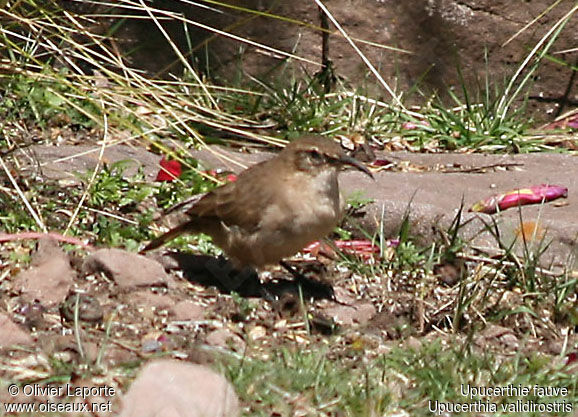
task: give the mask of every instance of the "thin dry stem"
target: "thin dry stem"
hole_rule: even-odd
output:
[[[100,148],[100,151],[96,166],[87,185],[75,210],[64,232],[65,236],[68,233],[75,221],[86,199],[91,188],[95,181],[97,176],[100,169],[102,162],[108,139],[108,120],[106,112],[103,111],[104,128],[102,144]],[[104,110],[104,105],[103,106],[103,110]]]
[[[2,157],[0,155],[0,164],[15,190],[25,206],[35,221],[38,226],[42,231],[46,232],[48,231],[45,225],[40,217],[36,212],[22,191],[15,179],[6,165]]]

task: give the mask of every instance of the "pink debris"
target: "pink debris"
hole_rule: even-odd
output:
[[[474,212],[479,212],[491,214],[516,206],[523,205],[540,203],[557,199],[562,197],[566,198],[568,194],[568,188],[556,185],[540,184],[542,185],[533,186],[523,189],[518,189],[491,196],[474,204],[469,211]]]

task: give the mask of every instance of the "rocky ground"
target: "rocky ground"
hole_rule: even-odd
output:
[[[306,349],[331,342],[332,355],[346,358],[351,350],[362,349],[369,358],[388,352],[394,346],[418,347],[435,339],[445,339],[448,317],[453,317],[455,299],[460,290],[459,278],[465,263],[443,265],[430,277],[374,266],[373,273],[361,273],[321,253],[296,256],[293,264],[314,280],[310,288],[302,288],[302,298],[290,275],[276,267],[262,272],[260,281],[255,275],[233,273],[220,258],[183,251],[162,250],[145,257],[121,249],[65,244],[53,239],[39,239],[35,249],[13,238],[2,243],[3,260],[0,271],[3,307],[0,316],[0,370],[3,381],[42,381],[57,384],[67,381],[75,387],[115,387],[115,395],[101,392],[79,400],[92,404],[110,402],[111,409],[123,416],[152,416],[155,409],[174,410],[177,415],[238,415],[242,405],[228,382],[205,365],[214,363],[220,355],[266,357],[274,350],[286,345]],[[543,183],[552,183],[568,187],[568,199],[522,209],[523,220],[539,223],[541,237],[553,240],[543,266],[552,274],[564,267],[569,277],[576,277],[578,164],[575,155],[519,155],[509,156],[393,153],[376,155],[392,163],[377,173],[375,183],[351,172],[341,176],[345,192],[360,191],[375,202],[363,207],[359,221],[371,234],[383,227],[383,237],[395,237],[408,204],[413,234],[424,242],[432,241],[448,228],[463,198],[465,208],[493,193]],[[541,319],[518,313],[487,325],[474,335],[474,347],[507,355],[522,351],[539,352],[552,358],[574,349],[578,340],[547,311]],[[42,165],[22,167],[22,172],[40,170],[45,180],[62,181],[74,180],[69,173],[95,167],[99,148],[78,146],[35,146],[26,150]],[[152,181],[158,169],[159,157],[139,147],[120,145],[106,149],[104,158],[108,163],[128,158],[143,166],[146,177]],[[489,236],[480,233],[480,218],[489,222],[490,215],[466,214],[463,221],[475,218],[462,231],[464,238],[477,237],[472,244],[484,247],[488,263],[500,248]],[[520,213],[515,209],[500,214],[500,229],[511,238],[519,231]],[[239,165],[224,161],[223,150],[195,154],[209,166],[239,170]],[[46,401],[46,395],[12,395],[0,390],[0,403]],[[247,166],[269,155],[265,154],[226,153],[241,165]],[[506,289],[499,303],[517,306],[523,296],[517,289]],[[194,365],[162,359],[141,369],[138,379],[130,385],[140,363],[161,357],[183,359],[200,364]],[[30,263],[14,262],[30,254]],[[486,306],[476,305],[483,316]],[[93,415],[111,415],[106,410]],[[371,259],[364,264],[372,268]]]

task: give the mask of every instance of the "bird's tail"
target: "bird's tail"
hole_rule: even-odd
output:
[[[138,252],[141,254],[157,248],[163,245],[167,242],[185,233],[190,232],[190,226],[188,223],[184,223],[172,229],[158,237],[154,239],[149,243],[141,250]]]

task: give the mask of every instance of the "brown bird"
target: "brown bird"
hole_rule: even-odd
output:
[[[305,136],[289,144],[274,158],[257,164],[242,172],[235,182],[228,183],[208,193],[185,212],[187,220],[149,243],[142,252],[151,250],[184,233],[204,233],[212,237],[214,242],[230,257],[236,267],[258,267],[279,262],[286,257],[292,256],[312,241],[325,237],[340,221],[344,212],[345,202],[339,191],[338,174],[341,167],[349,165],[363,172],[373,178],[371,172],[357,160],[347,155],[335,141],[321,137]]]

